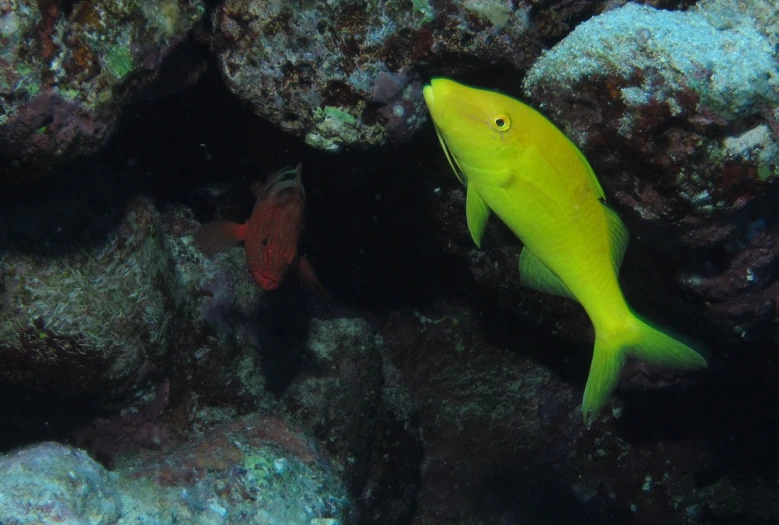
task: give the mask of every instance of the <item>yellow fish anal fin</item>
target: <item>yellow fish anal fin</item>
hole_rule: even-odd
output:
[[[581,150],[572,142],[571,143],[574,147],[577,154],[585,169],[590,184],[595,194],[600,201],[605,201],[605,193],[596,176],[591,166]]]
[[[466,192],[466,218],[469,231],[477,247],[481,248],[481,240],[490,215],[490,209],[474,187],[468,185]]]
[[[629,232],[617,214],[612,209],[603,204],[607,221],[607,228],[610,240],[611,259],[616,274],[618,275],[629,241]]]
[[[531,251],[524,247],[520,255],[519,262],[519,266],[521,282],[523,286],[542,292],[578,300],[576,298],[558,276],[538,259]]]

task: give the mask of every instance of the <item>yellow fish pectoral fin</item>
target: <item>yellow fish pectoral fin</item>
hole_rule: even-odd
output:
[[[469,185],[466,191],[466,218],[469,231],[477,247],[481,248],[481,240],[490,215],[490,209],[476,190],[476,189]]]
[[[609,207],[604,205],[605,212],[607,220],[607,227],[610,240],[611,258],[615,272],[618,275],[629,241],[629,233],[618,215]]]
[[[538,259],[531,251],[524,247],[520,255],[519,262],[519,266],[521,282],[523,286],[542,292],[578,300],[576,298],[558,276]]]

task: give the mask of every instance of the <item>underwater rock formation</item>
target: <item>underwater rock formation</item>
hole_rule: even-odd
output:
[[[364,493],[358,506],[370,514],[389,514],[383,506],[391,500],[393,515],[409,516],[413,507],[416,473],[421,458],[420,439],[412,422],[413,403],[405,397],[402,383],[383,360],[383,348],[374,328],[354,311],[334,311],[315,300],[321,318],[304,301],[313,298],[292,282],[266,295],[249,277],[244,252],[239,248],[207,258],[201,254],[192,239],[198,225],[190,209],[179,204],[166,206],[162,214],[148,198],[132,199],[125,213],[119,212],[107,235],[100,231],[49,232],[47,213],[57,222],[64,216],[81,225],[87,222],[65,198],[58,204],[47,200],[21,210],[4,208],[0,218],[9,218],[11,244],[0,245],[0,318],[7,329],[0,343],[0,399],[6,430],[19,429],[29,435],[62,435],[109,467],[146,449],[167,451],[182,438],[259,410],[266,414],[287,414],[322,443],[339,478],[353,495]],[[20,402],[33,396],[40,398],[40,407]],[[91,199],[74,194],[75,204]],[[22,231],[35,242],[22,243]],[[4,434],[5,442],[20,442]]]
[[[0,457],[0,468],[4,474],[0,479],[0,522],[22,525],[39,525],[43,523],[77,524],[140,523],[172,524],[186,522],[194,525],[283,523],[292,525],[343,524],[353,523],[353,503],[326,460],[308,438],[279,418],[253,416],[221,426],[171,450],[134,458],[110,473],[80,450],[54,443],[42,443]]]
[[[369,8],[366,2],[299,2],[287,4],[258,0],[228,0],[214,15],[215,49],[224,80],[232,92],[250,103],[254,112],[273,122],[283,129],[304,137],[307,143],[317,148],[334,151],[345,145],[380,144],[395,136],[408,136],[424,122],[425,109],[422,103],[419,78],[409,76],[408,67],[429,53],[429,43],[415,48],[410,44],[424,28],[432,8],[416,8],[410,3],[377,3]]]
[[[149,201],[144,199],[134,202],[126,211],[124,220],[102,246],[54,258],[21,251],[8,251],[0,262],[0,346],[1,351],[0,383],[22,384],[45,391],[108,397],[142,378],[130,379],[164,357],[175,330],[168,309],[174,302],[173,291],[165,285],[175,273],[171,255],[165,248],[159,215]]]
[[[325,443],[334,461],[339,464],[350,487],[358,487],[364,484],[371,450],[366,449],[377,429],[379,415],[377,411],[381,400],[383,378],[381,356],[373,329],[363,320],[358,318],[350,319],[341,318],[325,321],[314,319],[311,324],[309,336],[306,342],[306,350],[310,353],[312,363],[299,374],[284,394],[284,399],[291,412]],[[317,372],[306,374],[306,369]],[[363,461],[353,461],[359,457]]]
[[[200,0],[140,2],[109,0],[83,0],[75,2],[62,2],[47,0],[17,0],[0,3],[0,151],[38,164],[59,162],[80,155],[90,154],[102,146],[113,133],[123,105],[139,90],[154,80],[165,57],[182,42],[188,32],[202,17],[205,8]]]
[[[710,0],[686,12],[671,12],[630,4],[586,21],[538,60],[525,79],[526,94],[584,150],[634,237],[656,250],[676,268],[676,286],[703,305],[712,321],[723,324],[730,336],[755,340],[779,337],[775,322],[779,283],[774,269],[779,258],[779,223],[774,203],[779,193],[776,183],[779,172],[779,68],[775,58],[777,7],[768,3],[749,3],[742,11],[728,3]]]
[[[348,1],[279,3],[266,0],[228,0],[214,15],[214,48],[224,80],[231,91],[250,104],[254,112],[285,130],[301,137],[311,146],[335,152],[345,147],[377,145],[409,139],[426,120],[426,111],[420,94],[422,64],[438,62],[443,56],[457,54],[461,67],[506,65],[526,69],[541,52],[544,39],[558,37],[595,7],[594,2],[552,2],[542,8],[535,6],[536,2],[506,2],[502,0],[437,2],[425,0],[405,0],[397,2]]]
[[[213,364],[240,359],[249,339],[238,336],[232,320],[256,309],[262,296],[246,274],[244,255],[239,251],[222,255],[212,260],[202,257],[190,237],[198,224],[182,210],[169,210],[163,217],[148,198],[132,200],[112,233],[92,246],[82,237],[85,248],[72,250],[74,239],[54,239],[57,234],[46,231],[45,209],[53,203],[43,201],[40,208],[26,210],[40,223],[30,222],[28,233],[40,243],[41,248],[9,245],[0,261],[0,387],[10,388],[0,403],[15,406],[29,395],[57,398],[58,403],[97,407],[112,403],[143,402],[142,397],[154,395],[160,376],[177,370],[174,388],[189,375],[206,385],[226,379],[222,374],[206,369]],[[264,387],[250,373],[239,371],[244,381],[237,381],[233,397],[253,396]],[[85,219],[72,209],[70,219],[83,226]],[[65,212],[67,207],[48,209],[54,215]],[[56,416],[37,413],[41,419]]]
[[[305,346],[310,358],[284,393],[282,400],[288,412],[321,442],[341,478],[351,493],[360,495],[358,504],[365,519],[374,515],[376,523],[398,523],[401,518],[409,519],[414,505],[417,486],[415,482],[422,458],[422,445],[418,427],[414,422],[416,409],[407,389],[396,368],[387,360],[383,342],[368,322],[358,317],[342,317],[326,320],[313,319]]]
[[[779,517],[772,480],[776,430],[773,423],[773,404],[753,402],[776,394],[772,378],[745,390],[747,371],[737,377],[720,375],[715,381],[662,392],[631,392],[616,395],[590,429],[581,425],[580,401],[591,354],[590,343],[575,346],[517,321],[515,316],[492,305],[478,310],[464,304],[440,301],[417,310],[394,311],[381,329],[388,358],[404,379],[418,410],[424,451],[415,523],[426,525],[461,523],[567,523],[609,525],[640,524],[692,525],[718,522],[726,523],[775,522]]]

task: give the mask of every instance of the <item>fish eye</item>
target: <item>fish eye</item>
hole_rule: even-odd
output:
[[[268,245],[268,238],[264,238],[261,242],[262,246],[265,247]]]
[[[501,131],[506,131],[510,128],[511,124],[510,118],[504,114],[498,114],[493,117],[492,123],[496,130]]]

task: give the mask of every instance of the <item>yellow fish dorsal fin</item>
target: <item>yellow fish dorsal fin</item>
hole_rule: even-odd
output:
[[[466,218],[469,231],[477,247],[481,248],[481,240],[490,215],[490,210],[481,196],[472,185],[468,185],[466,191]]]
[[[585,169],[588,179],[593,190],[599,200],[605,201],[605,193],[596,176],[591,166],[581,150],[572,142],[570,143],[574,148]]]
[[[463,184],[465,184],[465,179],[464,174],[456,158],[451,153],[442,135],[436,126],[434,126],[438,138],[446,157],[449,164],[459,181]]]
[[[558,276],[538,259],[527,247],[524,247],[519,258],[519,266],[521,282],[523,286],[531,289],[549,294],[565,297],[576,300],[576,298]]]
[[[629,233],[618,215],[610,208],[604,204],[603,207],[604,208],[607,222],[607,230],[609,235],[610,241],[611,258],[615,273],[618,275],[629,241]]]

